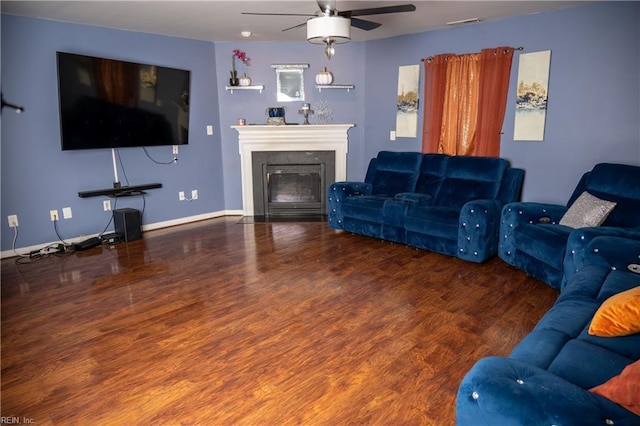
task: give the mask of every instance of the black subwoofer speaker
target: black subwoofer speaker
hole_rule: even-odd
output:
[[[141,220],[141,216],[138,210],[131,208],[113,209],[113,216],[115,232],[121,235],[124,241],[134,241],[142,238]]]

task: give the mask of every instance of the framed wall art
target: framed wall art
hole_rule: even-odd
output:
[[[523,54],[519,56],[518,83],[514,130],[514,141],[543,141],[545,127],[548,96],[548,85],[550,65],[551,50]]]
[[[396,123],[396,137],[417,137],[419,97],[419,83],[420,65],[399,66],[398,81]]]

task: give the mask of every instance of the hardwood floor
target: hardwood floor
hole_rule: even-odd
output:
[[[2,372],[1,415],[32,419],[37,425],[293,425],[383,424],[388,425],[451,425],[455,423],[455,396],[459,382],[476,360],[487,355],[507,355],[516,343],[529,332],[558,296],[555,290],[496,259],[481,265],[330,229],[323,223],[277,223],[237,224],[238,217],[227,217],[146,233],[144,239],[21,265],[10,259],[2,260]]]

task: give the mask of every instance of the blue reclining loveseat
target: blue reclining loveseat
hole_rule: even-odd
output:
[[[510,167],[505,159],[497,158],[382,151],[370,162],[364,182],[338,182],[331,185],[328,192],[328,222],[330,227],[368,236],[400,243],[480,263],[497,253],[500,212],[505,204],[519,200],[524,176],[523,170]]]
[[[640,238],[640,167],[632,165],[601,163],[583,175],[566,205],[532,202],[513,202],[504,206],[501,218],[499,247],[498,254],[501,259],[555,288],[560,288],[563,283],[563,270],[577,270],[581,265],[584,249],[590,240],[598,236],[623,236]],[[576,201],[584,192],[588,193],[595,212],[601,212],[599,203],[615,202],[615,206],[610,211],[600,226],[583,226],[575,228],[564,224],[563,218]]]
[[[589,333],[590,327],[600,306],[611,297],[640,287],[640,241],[621,237],[598,236],[585,247],[582,267],[578,271],[566,270],[567,279],[556,302],[535,327],[515,348],[508,357],[490,357],[479,360],[466,375],[459,386],[456,404],[457,426],[495,425],[640,425],[640,418],[617,403],[623,404],[633,398],[633,388],[612,383],[621,378],[625,368],[640,361],[640,334],[634,332],[612,333],[606,337]],[[610,388],[606,398],[588,390],[604,384]],[[624,322],[609,315],[609,321],[618,326]],[[636,399],[634,405],[640,408],[640,400]],[[633,312],[630,307],[620,312]]]

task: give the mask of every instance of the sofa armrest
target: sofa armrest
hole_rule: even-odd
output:
[[[462,259],[473,262],[480,263],[497,254],[500,216],[503,203],[498,200],[474,200],[466,203],[462,208],[460,212],[458,230],[458,251],[457,256]]]
[[[568,208],[562,205],[531,202],[514,202],[505,204],[501,212],[498,253],[501,258],[510,263],[509,259],[512,259],[515,248],[512,234],[514,230],[519,224],[528,223],[558,223]]]
[[[621,237],[622,242],[626,239],[632,240],[636,240],[636,244],[640,244],[640,228],[628,229],[629,228],[606,227],[587,227],[583,228],[579,228],[571,232],[568,239],[564,258],[563,269],[564,267],[563,287],[567,280],[585,264],[585,257],[587,254],[587,248],[594,239],[601,237]],[[607,248],[606,252],[611,252],[616,247],[609,247],[611,244],[606,244]],[[640,259],[636,259],[636,263],[640,263]],[[625,246],[632,243],[622,243]]]
[[[554,204],[531,202],[514,202],[505,204],[502,213],[502,219],[510,224],[516,225],[520,223],[558,223],[567,210],[566,206]]]
[[[456,405],[456,422],[458,426],[473,425],[513,425],[517,424],[538,425],[588,425],[605,424],[626,425],[637,424],[638,417],[614,403],[575,385],[547,371],[513,359],[497,357],[490,357],[479,360],[462,380],[458,390]]]
[[[339,229],[343,229],[343,222],[342,203],[344,199],[353,196],[370,195],[372,192],[372,186],[370,183],[360,182],[351,182],[346,181],[342,182],[336,182],[330,185],[328,192],[328,223],[331,228]]]
[[[589,240],[589,242],[578,248],[572,250],[580,253],[579,260],[576,254],[571,255],[576,258],[570,262],[565,261],[565,269],[561,289],[563,289],[576,272],[585,265],[589,265],[593,264],[603,266],[610,269],[629,270],[629,265],[640,265],[640,231],[628,232],[622,234],[612,235],[604,234],[598,235],[590,231],[584,241]],[[571,233],[576,233],[581,230],[576,230]],[[637,273],[637,266],[633,272]],[[595,228],[606,231],[604,228]],[[618,230],[621,228],[608,228]],[[569,254],[569,246],[566,253]]]

